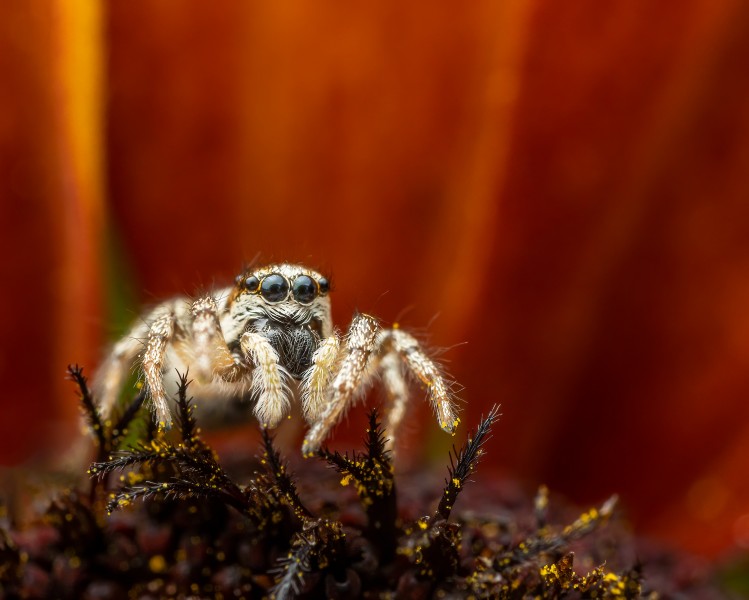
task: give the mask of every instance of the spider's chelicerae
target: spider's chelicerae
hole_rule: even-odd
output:
[[[173,378],[174,370],[188,371],[194,380],[192,392],[201,399],[201,411],[207,403],[221,412],[229,399],[253,398],[255,415],[263,427],[274,428],[288,412],[293,395],[301,399],[303,414],[310,425],[302,449],[305,456],[317,451],[346,409],[375,376],[380,375],[389,400],[385,426],[391,437],[404,417],[408,396],[406,377],[411,374],[426,388],[441,428],[452,433],[459,421],[449,387],[439,369],[412,335],[396,327],[384,330],[371,315],[356,314],[346,334],[341,337],[332,325],[328,280],[317,272],[299,265],[278,264],[242,273],[233,287],[221,289],[193,301],[180,297],[158,305],[115,346],[95,377],[94,388],[105,413],[111,412],[132,364],[139,363],[158,426],[169,429],[173,420],[165,382]]]

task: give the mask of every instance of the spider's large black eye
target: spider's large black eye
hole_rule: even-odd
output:
[[[242,284],[245,289],[250,292],[257,292],[260,282],[258,278],[254,276],[249,276],[245,278]]]
[[[260,287],[261,296],[268,302],[273,303],[284,301],[288,296],[289,290],[289,284],[285,277],[279,274],[272,274],[263,278]]]
[[[325,294],[329,291],[330,287],[330,285],[328,279],[324,277],[321,277],[318,281],[319,289],[321,294]]]
[[[300,275],[295,278],[293,285],[293,296],[296,301],[302,304],[310,304],[315,298],[317,294],[317,286],[314,280],[308,276],[304,275]]]

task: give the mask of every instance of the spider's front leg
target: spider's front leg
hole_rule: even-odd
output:
[[[227,381],[235,381],[241,374],[242,366],[233,356],[227,345],[220,325],[218,308],[215,299],[210,295],[194,301],[187,312],[181,303],[173,303],[158,309],[150,326],[142,366],[149,394],[154,406],[156,421],[159,427],[169,429],[172,425],[172,417],[163,381],[166,362],[167,350],[171,344],[184,363],[190,367],[198,382],[202,384],[209,383],[217,376]]]
[[[377,338],[380,327],[373,317],[360,313],[354,317],[346,337],[345,353],[340,363],[340,367],[327,391],[327,403],[308,432],[303,443],[302,452],[304,456],[311,456],[318,450],[332,429],[338,422],[344,410],[348,407],[367,378],[369,362],[377,345]]]
[[[339,356],[340,344],[337,334],[333,334],[328,338],[324,339],[312,356],[312,366],[304,373],[302,388],[302,404],[304,416],[308,423],[313,424],[318,420],[325,406],[325,395]]]
[[[132,327],[124,337],[114,345],[110,353],[96,372],[93,381],[92,390],[102,413],[107,417],[111,414],[117,402],[127,376],[138,356],[142,352],[149,330],[148,322],[144,321]]]
[[[145,351],[142,358],[142,367],[145,378],[148,392],[152,402],[156,423],[160,429],[169,429],[172,425],[172,418],[163,382],[163,375],[166,355],[168,347],[172,342],[175,334],[176,316],[173,307],[169,306],[164,308],[152,322],[150,326]]]
[[[171,344],[186,364],[192,368],[199,383],[209,383],[218,378],[231,383],[240,379],[251,368],[252,388],[257,397],[255,413],[262,427],[274,427],[288,411],[290,393],[287,382],[288,375],[278,361],[278,355],[265,336],[251,332],[243,333],[240,339],[240,345],[251,366],[246,365],[234,357],[227,344],[220,324],[218,308],[214,297],[207,296],[192,303],[188,316],[181,312],[178,318],[176,307],[168,307],[152,322],[144,355],[142,361],[143,370],[159,426],[168,429],[172,424],[172,418],[163,382],[167,349]],[[179,329],[182,340],[176,334]]]
[[[388,349],[384,352],[383,363],[388,366],[388,360],[393,360],[392,354],[397,355],[405,365],[408,371],[413,374],[427,391],[439,424],[442,429],[452,434],[460,422],[450,390],[440,370],[433,360],[428,356],[415,338],[410,334],[396,327],[384,332],[382,342],[383,349]],[[395,393],[393,411],[394,415],[389,418],[388,425],[395,430],[398,424],[394,419],[402,419],[405,409],[406,398]],[[393,365],[393,370],[389,378],[386,370],[384,374],[384,379],[387,386],[391,377],[397,382],[395,377],[396,372]],[[398,384],[393,390],[397,392],[402,388]]]
[[[217,375],[227,381],[235,381],[241,374],[241,365],[234,357],[228,347],[220,324],[218,306],[213,296],[206,296],[194,302],[190,311],[192,319],[191,330],[193,341],[192,358],[191,363],[198,378],[202,383],[208,383]]]

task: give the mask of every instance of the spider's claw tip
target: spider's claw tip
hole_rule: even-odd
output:
[[[305,439],[302,446],[302,456],[305,458],[310,458],[316,455],[319,449],[319,447],[313,442],[309,440]]]
[[[455,431],[460,423],[460,419],[457,417],[450,422],[444,421],[440,422],[440,427],[446,432],[455,435]]]
[[[171,419],[167,420],[160,420],[157,424],[157,432],[164,432],[168,431],[172,429],[173,424]]]

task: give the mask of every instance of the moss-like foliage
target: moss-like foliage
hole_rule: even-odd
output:
[[[636,598],[650,593],[639,565],[613,567],[606,563],[595,539],[616,511],[614,498],[563,526],[550,525],[548,490],[541,488],[534,504],[509,515],[498,500],[496,514],[455,511],[464,490],[476,473],[483,446],[499,416],[495,407],[462,446],[452,452],[443,490],[433,489],[431,505],[399,507],[394,468],[376,410],[371,412],[363,450],[344,454],[324,449],[294,477],[269,433],[263,430],[261,449],[242,477],[231,475],[210,447],[202,440],[188,392],[189,380],[182,375],[176,400],[179,415],[177,431],[167,436],[151,429],[140,442],[125,447],[122,437],[144,400],[139,394],[116,420],[101,419],[80,368],[69,370],[78,388],[97,449],[97,460],[90,466],[91,484],[88,490],[60,492],[40,521],[24,532],[0,530],[0,590],[2,597],[109,598],[176,597],[237,598],[580,598]],[[398,478],[398,488],[424,490],[422,477]]]

